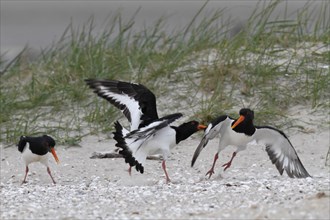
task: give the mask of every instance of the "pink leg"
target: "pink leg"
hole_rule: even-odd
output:
[[[131,177],[131,168],[133,167],[129,166],[128,171],[128,172]]]
[[[164,171],[166,178],[166,182],[168,185],[169,181],[170,183],[171,181],[166,170],[166,167],[165,160],[163,160],[162,165],[162,167]]]
[[[236,152],[233,152],[232,156],[229,162],[225,163],[222,167],[226,167],[224,169],[225,172],[227,168],[228,169],[231,165],[232,162],[234,158],[237,154]]]
[[[55,183],[54,179],[51,174],[50,169],[51,168],[47,167],[47,171],[51,178],[54,184],[56,184],[56,181]]]
[[[214,173],[214,170],[215,164],[218,158],[218,153],[216,153],[214,157],[214,159],[213,164],[211,168],[206,174],[207,175],[209,175],[209,179]]]
[[[26,167],[25,176],[23,182],[22,180],[22,184],[27,183],[26,180],[27,175],[29,171],[29,169],[27,165]]]

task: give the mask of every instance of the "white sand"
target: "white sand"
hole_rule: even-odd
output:
[[[293,128],[287,133],[305,167],[314,178],[300,179],[291,179],[285,174],[281,177],[270,161],[264,147],[256,145],[250,145],[247,150],[240,152],[233,162],[232,166],[224,173],[221,165],[229,160],[234,148],[229,147],[221,153],[216,168],[216,174],[209,179],[204,176],[210,167],[217,147],[217,141],[211,141],[201,154],[196,163],[194,169],[190,167],[192,155],[200,140],[201,133],[195,135],[187,140],[180,143],[172,152],[171,158],[167,163],[168,171],[173,183],[166,185],[160,161],[148,160],[144,174],[140,174],[134,171],[131,177],[127,173],[128,166],[122,158],[112,159],[89,159],[93,152],[113,151],[115,142],[104,137],[89,136],[83,139],[80,147],[56,146],[61,165],[56,165],[54,159],[50,158],[53,175],[58,184],[53,185],[44,167],[40,164],[33,164],[29,167],[31,172],[27,179],[27,184],[21,185],[25,170],[16,147],[5,148],[1,145],[1,219],[144,219],[148,218],[157,219],[173,218],[178,219],[203,219],[207,218],[244,219],[330,219],[330,189],[329,166],[325,166],[325,158],[330,144],[329,128],[321,125],[327,119],[327,115],[303,111],[294,111],[292,117],[304,117],[302,124],[307,125],[302,131]]]

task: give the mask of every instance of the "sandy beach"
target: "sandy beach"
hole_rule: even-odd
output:
[[[57,151],[61,164],[56,165],[54,159],[50,157],[50,166],[57,184],[53,185],[44,166],[38,163],[30,164],[30,173],[27,179],[28,183],[21,186],[25,168],[16,147],[6,147],[1,144],[1,219],[329,219],[330,190],[329,167],[325,165],[325,159],[329,146],[329,129],[321,123],[328,117],[322,112],[309,112],[305,109],[293,114],[297,117],[305,118],[300,122],[306,126],[304,130],[291,129],[286,131],[302,162],[313,178],[299,179],[291,179],[285,173],[281,177],[273,164],[272,165],[263,146],[252,144],[248,146],[247,150],[240,152],[233,162],[232,167],[224,173],[221,165],[230,159],[231,154],[235,148],[229,147],[221,153],[216,168],[216,173],[209,179],[204,176],[212,164],[214,154],[217,148],[218,140],[212,140],[202,152],[194,167],[190,167],[192,155],[200,140],[202,133],[197,133],[187,140],[180,143],[172,152],[170,159],[167,163],[167,169],[172,180],[172,184],[166,184],[160,160],[148,160],[143,174],[132,172],[132,176],[128,175],[127,166],[122,158],[90,159],[93,152],[105,152],[114,151],[115,141],[107,135],[88,136],[83,139],[79,147],[57,146]]]
[[[330,219],[330,160],[326,165],[326,159],[330,146],[329,88],[327,84],[329,77],[329,47],[327,43],[329,5],[317,0],[315,6],[303,8],[305,1],[281,1],[271,14],[272,6],[262,13],[255,11],[254,1],[210,1],[201,15],[196,16],[203,3],[198,1],[163,1],[160,7],[156,1],[44,1],[4,1],[1,5],[1,51],[2,59],[0,71],[4,83],[1,102],[5,109],[2,113],[1,130],[4,137],[0,143],[0,219],[59,219],[63,220],[88,219]],[[229,161],[235,148],[231,146],[220,153],[214,175],[209,179],[205,174],[211,167],[218,145],[218,138],[209,142],[192,168],[191,163],[194,152],[200,142],[203,132],[196,133],[172,149],[170,157],[166,162],[167,170],[172,182],[167,185],[160,160],[147,160],[144,175],[132,170],[132,176],[127,171],[128,167],[123,158],[91,159],[94,153],[114,152],[116,144],[109,131],[107,122],[117,120],[112,110],[106,115],[103,107],[110,104],[95,95],[83,82],[88,77],[106,77],[143,83],[155,92],[159,117],[180,111],[184,116],[172,124],[177,125],[192,119],[205,120],[218,112],[237,112],[242,108],[250,108],[256,112],[255,121],[274,121],[269,126],[281,125],[280,129],[288,136],[305,168],[312,177],[301,179],[290,179],[286,173],[280,174],[269,158],[264,146],[250,143],[245,151],[239,152],[229,169],[224,172],[222,165]],[[49,157],[50,167],[57,184],[53,184],[44,166],[39,163],[31,164],[26,184],[21,185],[25,172],[25,165],[17,148],[12,142],[20,135],[41,133],[47,131],[58,137],[56,150],[60,163],[56,164],[53,157]],[[120,16],[118,28],[126,30],[126,22],[138,9],[142,11],[136,15],[133,30],[127,22],[128,32],[120,32],[118,40],[84,37],[76,42],[74,37],[66,42],[66,34],[74,35],[77,26],[77,37],[91,16],[95,15],[95,30],[90,23],[90,32],[103,34],[102,27],[117,29],[117,23],[107,26],[109,15],[114,16],[121,10],[123,17],[123,24]],[[210,15],[211,9],[224,9],[224,17],[216,17],[221,25],[214,26],[210,19],[210,26],[199,26],[199,20],[204,21],[204,15]],[[51,47],[60,37],[63,41],[56,50],[42,59],[36,59],[41,50]],[[27,58],[15,64],[12,72],[7,63],[26,47]],[[212,39],[216,34],[221,37],[224,28],[224,37],[233,36],[243,30],[233,42],[226,38],[222,40]],[[164,14],[169,20],[158,28],[156,21]],[[256,20],[259,24],[250,23],[250,13],[255,13]],[[118,119],[123,125],[127,125],[127,119],[122,116]],[[123,48],[126,41],[139,42]],[[174,34],[182,27],[183,36]],[[284,19],[271,20],[284,13]],[[299,11],[297,20],[290,15],[295,16],[294,11]],[[73,143],[79,146],[64,145],[60,143]],[[72,32],[64,32],[72,24]],[[265,6],[267,2],[260,1],[260,7]],[[316,28],[306,27],[314,22]],[[156,30],[149,33],[149,25]],[[249,30],[255,29],[257,36]]]

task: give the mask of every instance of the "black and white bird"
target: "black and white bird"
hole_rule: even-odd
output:
[[[26,178],[29,171],[28,165],[31,163],[35,162],[39,162],[46,166],[47,167],[47,171],[51,178],[54,184],[56,184],[56,183],[53,177],[52,177],[50,169],[48,165],[48,152],[50,152],[53,156],[54,157],[56,162],[59,163],[59,160],[56,153],[54,148],[55,144],[55,140],[51,137],[47,135],[37,137],[21,136],[18,145],[18,150],[22,153],[22,157],[26,167],[25,175],[24,179],[22,183],[26,183]]]
[[[232,155],[230,161],[224,164],[224,170],[228,169],[231,165],[233,159],[239,151],[245,150],[249,142],[255,141],[259,144],[265,145],[269,158],[276,167],[282,176],[284,169],[290,178],[303,178],[310,177],[309,173],[306,171],[295,150],[287,136],[281,131],[275,128],[268,126],[257,126],[253,125],[254,113],[252,110],[246,108],[242,108],[239,113],[240,117],[236,120],[226,115],[221,116],[212,121],[207,127],[200,143],[195,151],[192,159],[191,166],[195,164],[196,160],[203,148],[207,145],[208,141],[218,136],[220,138],[217,153],[215,154],[213,164],[210,170],[206,174],[210,178],[214,172],[215,164],[218,158],[219,152],[226,148],[228,145],[236,146],[237,150]]]
[[[116,146],[122,149],[118,152],[125,158],[125,162],[130,165],[129,174],[131,170],[131,167],[135,166],[136,170],[143,174],[146,158],[148,155],[161,153],[163,157],[162,165],[166,178],[166,183],[171,182],[166,169],[166,161],[170,153],[170,149],[181,141],[186,139],[199,130],[207,128],[196,121],[191,121],[178,126],[170,126],[170,124],[182,116],[182,113],[171,114],[159,119],[157,112],[155,95],[147,88],[140,84],[126,82],[113,80],[107,80],[87,79],[86,82],[93,91],[99,96],[107,100],[122,111],[130,123],[130,130],[123,128],[119,121],[115,122],[115,127],[114,138],[117,142]]]

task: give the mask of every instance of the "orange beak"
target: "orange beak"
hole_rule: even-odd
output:
[[[206,129],[208,127],[204,125],[198,125],[197,129],[200,130]]]
[[[58,163],[56,164],[59,164],[59,160],[56,153],[54,148],[52,146],[51,151],[51,152],[53,156],[54,157],[56,162]]]
[[[245,117],[241,115],[237,120],[231,127],[233,129],[239,124],[243,121],[244,121]]]

